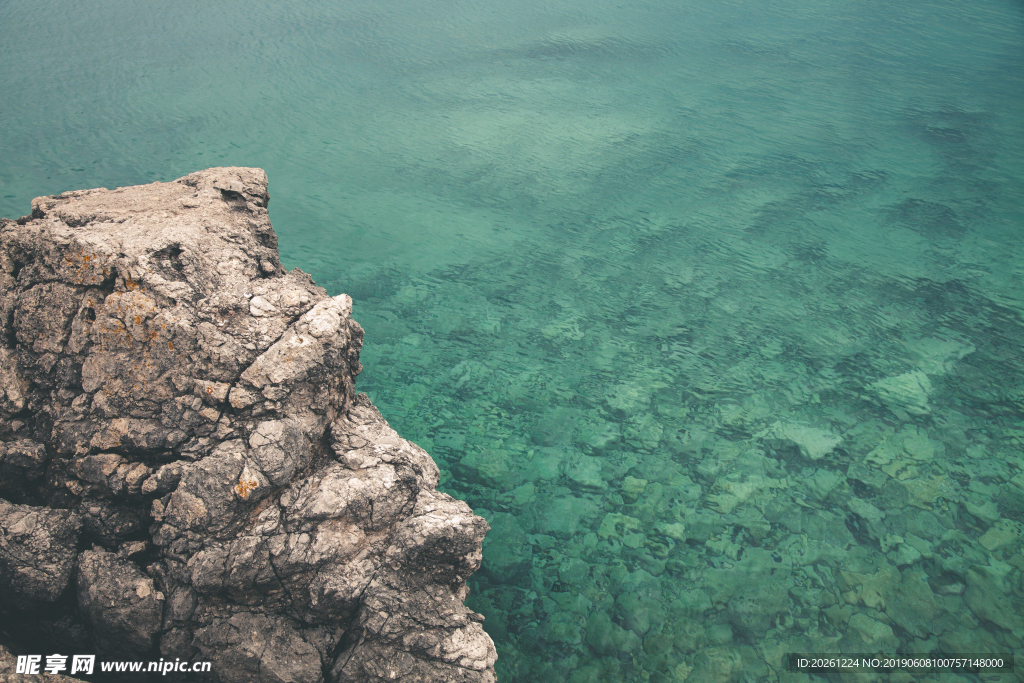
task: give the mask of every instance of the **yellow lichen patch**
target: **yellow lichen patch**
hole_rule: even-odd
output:
[[[240,474],[238,482],[234,488],[236,495],[243,500],[247,500],[252,491],[260,486],[260,481],[246,465]]]
[[[103,269],[103,277],[99,277],[95,270],[95,266],[94,261],[99,261],[100,256],[96,254],[87,254],[83,252],[79,252],[78,254],[66,257],[63,261],[64,265],[71,273],[73,280],[76,284],[97,284],[107,276],[108,272],[106,268]]]
[[[246,499],[252,490],[258,487],[258,483],[254,481],[240,481],[235,487],[235,492],[241,499]]]

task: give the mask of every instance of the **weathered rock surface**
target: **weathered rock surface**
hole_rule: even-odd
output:
[[[486,524],[463,503],[435,490],[440,473],[428,454],[393,431],[365,396],[353,393],[363,335],[346,294],[331,298],[303,272],[283,270],[267,214],[267,178],[260,169],[215,168],[166,183],[116,189],[83,190],[34,200],[30,217],[0,221],[0,499],[0,609],[6,632],[21,635],[7,646],[17,650],[93,652],[115,659],[212,661],[210,680],[288,682],[406,680],[429,681],[494,681],[495,648],[474,614],[463,605],[466,579],[479,567]]]

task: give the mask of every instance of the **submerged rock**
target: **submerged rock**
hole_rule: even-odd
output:
[[[900,643],[890,626],[874,619],[862,613],[856,613],[849,620],[846,631],[838,644],[841,652],[851,654],[867,652],[894,652]]]
[[[304,273],[282,268],[267,211],[267,178],[260,169],[215,168],[170,182],[125,188],[76,191],[34,200],[32,214],[16,221],[0,220],[0,497],[0,614],[21,647],[82,649],[133,659],[179,658],[213,662],[212,681],[371,681],[406,677],[434,681],[494,681],[495,649],[475,614],[464,606],[466,579],[482,564],[481,544],[488,527],[467,505],[435,490],[440,471],[426,452],[394,433],[365,395],[354,394],[363,330],[350,317],[353,302],[346,294],[331,298]]]
[[[933,389],[931,382],[927,375],[920,371],[914,371],[895,376],[885,377],[871,384],[869,388],[877,395],[886,406],[892,409],[901,409],[912,415],[926,415],[930,413],[929,399]]]
[[[776,422],[767,429],[757,435],[761,437],[768,437],[791,442],[797,446],[802,456],[811,460],[819,460],[831,453],[842,443],[842,438],[829,431],[800,424]]]

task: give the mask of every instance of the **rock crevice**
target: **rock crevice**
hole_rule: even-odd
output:
[[[34,200],[29,217],[0,221],[0,617],[14,652],[31,643],[118,658],[212,661],[212,681],[494,681],[495,648],[464,601],[466,579],[479,567],[486,524],[463,503],[436,491],[440,472],[428,454],[393,431],[365,395],[354,393],[363,331],[351,317],[353,301],[345,294],[330,298],[306,273],[282,268],[268,214],[267,178],[259,168],[214,168],[168,183],[70,192]]]

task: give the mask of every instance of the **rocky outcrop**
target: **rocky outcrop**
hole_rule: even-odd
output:
[[[114,659],[211,661],[210,680],[288,682],[405,680],[428,681],[494,681],[495,649],[475,614],[464,606],[466,579],[479,567],[486,524],[463,503],[435,490],[440,473],[428,454],[393,431],[365,395],[354,394],[363,330],[351,319],[352,301],[346,294],[330,298],[304,272],[283,270],[267,212],[267,178],[260,169],[218,167],[169,182],[128,188],[77,191],[34,200],[31,215],[0,225],[0,607],[12,650],[94,652]]]

